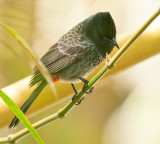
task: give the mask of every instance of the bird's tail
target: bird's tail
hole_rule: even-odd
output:
[[[21,110],[23,113],[27,113],[26,112],[29,108],[33,102],[34,102],[37,97],[47,84],[47,82],[46,81],[42,81],[40,85],[34,90],[30,96],[26,101],[22,107],[21,106]],[[14,117],[14,118],[11,123],[10,122],[9,128],[12,128],[18,125],[19,123],[19,119],[16,117]]]

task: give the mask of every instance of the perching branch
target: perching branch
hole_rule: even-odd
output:
[[[160,9],[158,10],[157,10],[145,24],[129,39],[121,48],[113,57],[110,61],[107,66],[105,66],[91,79],[86,88],[86,90],[90,89],[104,74],[106,72],[113,67],[118,60],[124,53],[129,47],[142,33],[160,14]],[[65,116],[73,107],[75,103],[76,102],[77,102],[83,97],[85,93],[82,91],[80,91],[75,98],[75,102],[74,102],[71,100],[66,106],[56,113],[46,118],[41,120],[33,125],[33,127],[38,128],[39,128],[57,119],[65,117]],[[29,133],[27,129],[26,128],[14,134],[7,137],[1,138],[0,139],[0,143],[10,142],[9,141],[10,138],[10,141],[15,141],[17,140],[28,133]]]

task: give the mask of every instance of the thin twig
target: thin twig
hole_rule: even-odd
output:
[[[86,90],[90,89],[104,74],[106,72],[113,67],[118,60],[129,47],[141,34],[153,21],[153,20],[157,18],[157,17],[160,13],[160,9],[158,10],[157,10],[147,22],[131,37],[122,47],[113,57],[110,61],[108,65],[109,66],[105,66],[91,79],[86,88]],[[66,106],[56,113],[46,118],[41,120],[33,125],[33,127],[38,128],[39,128],[47,124],[52,121],[56,120],[56,119],[65,117],[65,116],[68,112],[69,111],[75,106],[74,104],[80,100],[85,93],[82,91],[80,91],[75,98],[74,102],[71,100]],[[27,129],[26,128],[12,135],[10,135],[10,142],[14,142],[23,136],[24,136],[29,133]],[[0,138],[0,143],[3,143],[8,142],[8,137],[3,137],[5,138]]]

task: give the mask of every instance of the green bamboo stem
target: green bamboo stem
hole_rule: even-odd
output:
[[[90,89],[104,74],[105,73],[110,69],[113,68],[115,64],[118,60],[129,47],[142,33],[157,17],[159,14],[160,16],[160,9],[158,9],[144,25],[128,40],[122,47],[113,57],[108,64],[109,65],[105,65],[90,81],[86,87],[86,90]],[[47,124],[52,121],[57,120],[57,119],[65,117],[68,112],[75,106],[75,102],[77,102],[83,97],[85,93],[82,91],[80,91],[76,96],[75,101],[74,103],[72,100],[66,105],[66,106],[56,113],[46,118],[41,120],[33,125],[33,127],[38,128],[39,128]],[[27,129],[24,129],[11,136],[10,137],[10,141],[15,141],[25,135],[29,133]],[[3,137],[5,138],[0,138],[0,143],[9,142],[8,139],[8,137]]]

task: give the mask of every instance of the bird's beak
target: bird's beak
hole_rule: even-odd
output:
[[[114,45],[115,46],[119,49],[119,46],[115,38],[113,37],[111,41]]]

